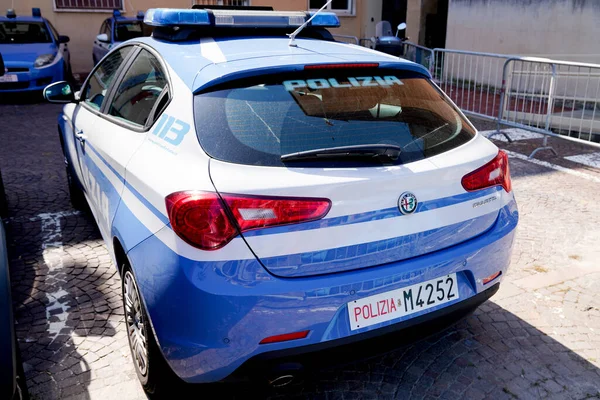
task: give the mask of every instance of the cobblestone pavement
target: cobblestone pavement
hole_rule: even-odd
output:
[[[511,163],[515,191],[519,202],[521,221],[511,269],[497,295],[456,326],[416,344],[373,359],[327,370],[314,379],[286,394],[244,392],[242,398],[285,397],[334,399],[411,398],[527,399],[532,398],[575,399],[600,398],[600,261],[600,182],[513,157]],[[69,204],[64,169],[56,129],[56,117],[61,107],[45,104],[0,105],[0,166],[6,185],[11,215],[7,221],[17,330],[29,387],[34,399],[145,399],[131,364],[121,307],[120,280],[92,219],[88,214],[75,212]],[[223,394],[209,395],[201,388],[190,388],[184,398],[225,398]],[[579,150],[560,142],[559,149],[570,154]],[[512,144],[509,150],[518,153],[520,144]],[[550,164],[554,158],[543,155]],[[594,175],[598,171],[582,171]]]

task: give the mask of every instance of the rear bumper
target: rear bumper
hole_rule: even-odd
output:
[[[497,285],[509,266],[518,214],[516,205],[513,201],[499,211],[497,222],[487,232],[473,239],[452,247],[412,259],[371,268],[321,276],[289,279],[273,277],[256,261],[197,262],[181,257],[152,236],[130,251],[129,256],[159,344],[167,361],[178,376],[188,382],[197,383],[221,381],[242,367],[252,369],[253,363],[292,355],[296,352],[311,354],[322,349],[379,336],[396,330],[436,321],[455,322],[461,315],[469,312],[495,292]],[[457,273],[460,298],[424,311],[361,329],[351,330],[347,306],[348,302],[430,280],[452,273]],[[267,336],[310,330],[307,338],[288,342],[258,345]],[[501,277],[486,286],[482,279],[501,271]]]
[[[249,377],[268,378],[277,375],[283,366],[293,370],[297,368],[300,373],[310,370],[317,370],[379,355],[418,341],[447,328],[471,314],[479,306],[495,294],[499,290],[500,282],[484,291],[454,305],[377,330],[336,340],[305,346],[263,353],[253,357],[244,363],[241,367],[223,381],[229,382],[246,381]]]

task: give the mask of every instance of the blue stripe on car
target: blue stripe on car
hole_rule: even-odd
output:
[[[93,146],[86,142],[86,148],[90,149],[117,177],[148,209],[164,223],[168,224],[170,219],[161,212],[151,203],[134,188],[125,178],[121,176],[119,172],[114,169],[106,160]]]
[[[367,212],[362,213],[331,218],[310,222],[292,225],[248,231],[243,233],[243,237],[250,237],[261,236],[301,231],[361,223],[390,218],[402,217],[402,215],[397,207]],[[458,204],[492,194],[502,190],[502,186],[495,187],[475,192],[470,192],[438,199],[428,201],[418,204],[415,214]]]

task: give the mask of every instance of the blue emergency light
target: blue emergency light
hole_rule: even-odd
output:
[[[39,8],[32,8],[32,16],[35,17],[40,17],[42,16],[41,11],[41,9]]]
[[[224,27],[252,27],[277,28],[298,27],[304,24],[313,14],[302,12],[287,12],[243,10],[177,9],[160,8],[156,9],[148,9],[144,21],[148,25],[162,27],[185,25]],[[310,26],[328,28],[340,27],[340,19],[333,13],[325,13],[321,12],[311,21]]]

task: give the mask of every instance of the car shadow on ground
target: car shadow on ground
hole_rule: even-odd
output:
[[[473,314],[452,327],[414,344],[365,360],[313,372],[303,384],[277,390],[249,385],[236,387],[208,386],[188,386],[181,389],[181,398],[199,398],[201,394],[212,393],[220,398],[244,399],[248,398],[293,399],[341,398],[372,399],[387,399],[456,398],[485,399],[571,398],[575,399],[600,398],[600,371],[598,367],[512,313],[499,306],[492,301],[488,301]]]

